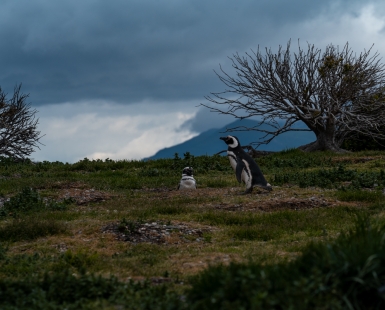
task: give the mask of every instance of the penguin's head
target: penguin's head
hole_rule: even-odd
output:
[[[224,141],[230,148],[235,148],[240,147],[240,143],[237,137],[233,136],[229,136],[231,135],[224,137],[220,137],[220,139]]]
[[[185,167],[183,170],[182,174],[185,175],[192,176],[193,174],[193,168],[191,167]]]

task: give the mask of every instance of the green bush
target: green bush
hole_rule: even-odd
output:
[[[27,278],[20,281],[9,279],[0,279],[0,309],[106,309],[118,309],[122,308],[127,309],[186,309],[184,302],[181,300],[177,294],[171,291],[165,286],[153,286],[148,282],[143,283],[130,281],[128,282],[121,282],[114,277],[104,278],[99,276],[83,274],[77,275],[72,274],[69,270],[44,275],[43,279]]]
[[[304,169],[308,168],[317,167],[333,167],[337,165],[336,163],[332,161],[332,153],[325,152],[309,153],[304,152],[298,149],[291,149],[271,154],[271,155],[262,157],[257,159],[258,164],[269,169],[296,168]]]
[[[227,158],[227,157],[218,155],[208,156],[207,155],[195,157],[188,152],[186,152],[183,159],[179,157],[178,153],[175,153],[174,157],[172,161],[172,169],[182,172],[183,167],[192,166],[194,170],[194,173],[201,173],[203,174],[209,171],[232,171],[231,167]]]
[[[320,169],[315,171],[305,172],[278,173],[274,175],[272,183],[275,185],[281,185],[287,183],[297,184],[301,187],[317,186],[323,188],[339,188],[341,182],[352,182],[348,187],[352,189],[367,188],[371,188],[375,186],[385,186],[385,174],[383,170],[379,172],[372,171],[366,172],[358,172],[355,170],[346,169],[344,166],[340,165],[338,167],[334,167],[331,169]]]
[[[16,218],[10,222],[0,228],[0,241],[11,241],[13,242],[23,240],[33,240],[38,238],[47,236],[52,235],[64,233],[67,231],[67,227],[65,223],[58,221],[44,219],[36,217],[29,217],[24,219]]]
[[[10,215],[15,217],[19,213],[23,213],[31,211],[54,210],[65,210],[67,203],[71,203],[71,201],[65,201],[61,203],[56,202],[51,200],[44,201],[40,196],[38,192],[34,189],[29,187],[24,187],[20,193],[10,198],[10,200],[5,202],[2,208],[0,208],[0,216],[5,216]]]
[[[336,192],[336,196],[339,200],[344,201],[353,201],[368,202],[372,203],[385,201],[385,197],[383,193],[379,191],[373,191],[353,190],[340,190]]]
[[[141,177],[157,177],[161,175],[165,175],[168,174],[167,171],[160,170],[155,168],[146,168],[148,169],[143,169],[137,174]]]
[[[6,254],[7,250],[0,242],[0,261],[6,258]]]
[[[96,253],[87,253],[86,251],[82,251],[82,250],[75,252],[70,251],[72,250],[68,250],[63,254],[63,258],[66,263],[71,266],[81,271],[85,271],[88,267],[92,266],[96,262],[98,258],[98,254]]]
[[[253,263],[211,267],[191,279],[192,286],[187,295],[187,303],[191,305],[191,309],[383,309],[385,305],[385,226],[375,227],[371,226],[366,217],[358,219],[355,228],[346,233],[342,233],[334,242],[328,243],[313,242],[303,250],[303,255],[296,260],[275,265],[264,265]]]

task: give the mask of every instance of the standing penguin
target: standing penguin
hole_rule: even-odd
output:
[[[193,176],[193,168],[191,167],[185,167],[183,170],[181,179],[178,186],[178,190],[187,189],[195,189],[197,188],[196,183],[196,181]]]
[[[259,167],[255,161],[243,150],[237,137],[231,136],[219,138],[224,141],[228,146],[227,154],[231,165],[235,172],[238,182],[242,182],[243,181],[246,185],[246,190],[243,194],[247,194],[252,192],[254,186],[258,186],[267,190],[271,191],[272,189],[271,185],[267,182],[262,173]]]

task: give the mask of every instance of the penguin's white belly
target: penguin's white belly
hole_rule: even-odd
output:
[[[185,176],[187,177],[182,177],[182,178],[179,185],[179,189],[196,189],[196,181],[193,177]]]
[[[230,163],[230,164],[234,171],[236,170],[237,162],[236,155],[231,151],[227,151],[228,156]]]
[[[250,180],[250,178],[245,170],[245,168],[242,172],[241,179],[246,185]]]
[[[243,170],[241,175],[241,179],[248,187],[251,185],[252,179],[246,171],[246,167],[248,168],[249,166],[245,160],[244,162],[246,166]],[[236,171],[237,163],[237,159],[235,154],[231,151],[227,151],[228,157],[231,165],[234,171]]]
[[[241,177],[242,181],[246,184],[246,188],[250,188],[252,185],[252,177],[248,162],[244,160],[243,161],[245,165],[245,168],[243,169]]]

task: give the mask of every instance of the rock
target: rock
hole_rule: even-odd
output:
[[[125,221],[127,222],[112,223],[102,228],[102,233],[112,233],[116,235],[116,239],[133,243],[144,243],[142,242],[160,244],[164,243],[169,244],[174,244],[190,242],[201,242],[204,233],[212,230],[208,227],[202,228],[194,228],[182,223],[175,223],[173,224],[169,223],[165,224],[161,221],[148,223],[144,223],[137,221]]]

